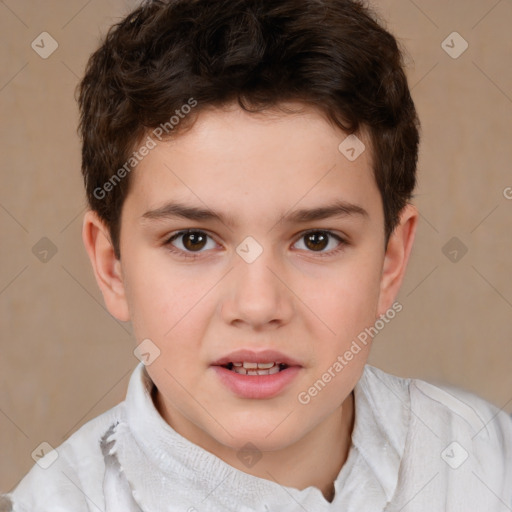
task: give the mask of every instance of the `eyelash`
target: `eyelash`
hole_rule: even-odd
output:
[[[213,240],[213,239],[207,232],[196,229],[189,229],[180,231],[171,235],[164,243],[168,250],[182,258],[194,260],[201,256],[204,251],[199,251],[195,252],[191,251],[186,251],[179,249],[172,245],[172,242],[182,236],[192,233],[196,233],[204,235]],[[301,234],[295,243],[312,233],[319,233],[326,234],[328,237],[333,238],[340,242],[338,247],[330,251],[324,252],[306,251],[321,257],[327,257],[335,255],[344,250],[344,248],[350,244],[343,238],[329,230],[314,229],[301,233]]]

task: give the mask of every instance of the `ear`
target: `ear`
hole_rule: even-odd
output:
[[[389,239],[385,254],[381,278],[378,312],[378,316],[383,315],[391,306],[401,286],[413,244],[417,226],[418,218],[418,211],[413,205],[407,204],[403,209],[400,215],[400,221],[391,235]]]
[[[122,273],[121,262],[115,256],[114,249],[110,239],[108,229],[95,212],[88,210],[84,217],[82,233],[82,238],[93,268],[96,280],[101,290],[108,311],[116,318],[121,321],[127,321],[130,319]]]

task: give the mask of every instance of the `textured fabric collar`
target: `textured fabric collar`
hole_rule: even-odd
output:
[[[336,510],[356,511],[384,509],[395,492],[409,424],[410,402],[407,379],[399,379],[367,365],[354,391],[355,401],[355,422],[349,456],[335,482],[335,496],[332,503],[327,502],[318,488],[312,486],[302,490],[280,485],[272,481],[253,476],[234,468],[214,455],[191,442],[176,432],[160,415],[153,403],[151,394],[154,385],[141,362],[131,376],[126,399],[126,420],[115,424],[104,440],[108,443],[108,456],[115,456],[117,469],[126,480],[136,502],[142,511],[162,510],[162,500],[168,496],[170,510],[220,510],[246,511],[297,510],[297,503],[307,510],[323,511]]]

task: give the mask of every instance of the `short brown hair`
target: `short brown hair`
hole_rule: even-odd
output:
[[[374,176],[383,201],[386,243],[399,220],[399,215],[415,188],[419,138],[419,123],[403,68],[403,55],[396,40],[382,25],[372,10],[359,0],[156,0],[146,2],[110,29],[102,45],[89,59],[85,75],[79,86],[80,132],[82,139],[82,168],[89,205],[108,226],[116,255],[120,259],[119,243],[121,210],[130,185],[128,172],[119,173],[117,182],[112,183],[115,171],[130,170],[126,165],[133,151],[150,130],[169,123],[170,117],[193,99],[195,104],[192,114],[183,117],[168,135],[172,137],[191,124],[202,108],[236,102],[247,111],[259,111],[295,99],[318,108],[333,123],[351,135],[367,128],[371,144]]]

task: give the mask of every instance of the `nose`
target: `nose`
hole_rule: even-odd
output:
[[[283,268],[274,256],[272,250],[266,250],[254,261],[249,263],[235,255],[238,259],[235,264],[235,268],[229,274],[226,286],[226,291],[221,307],[221,313],[225,322],[238,327],[244,327],[258,330],[273,329],[289,322],[294,312],[293,293],[286,284],[287,279]]]

